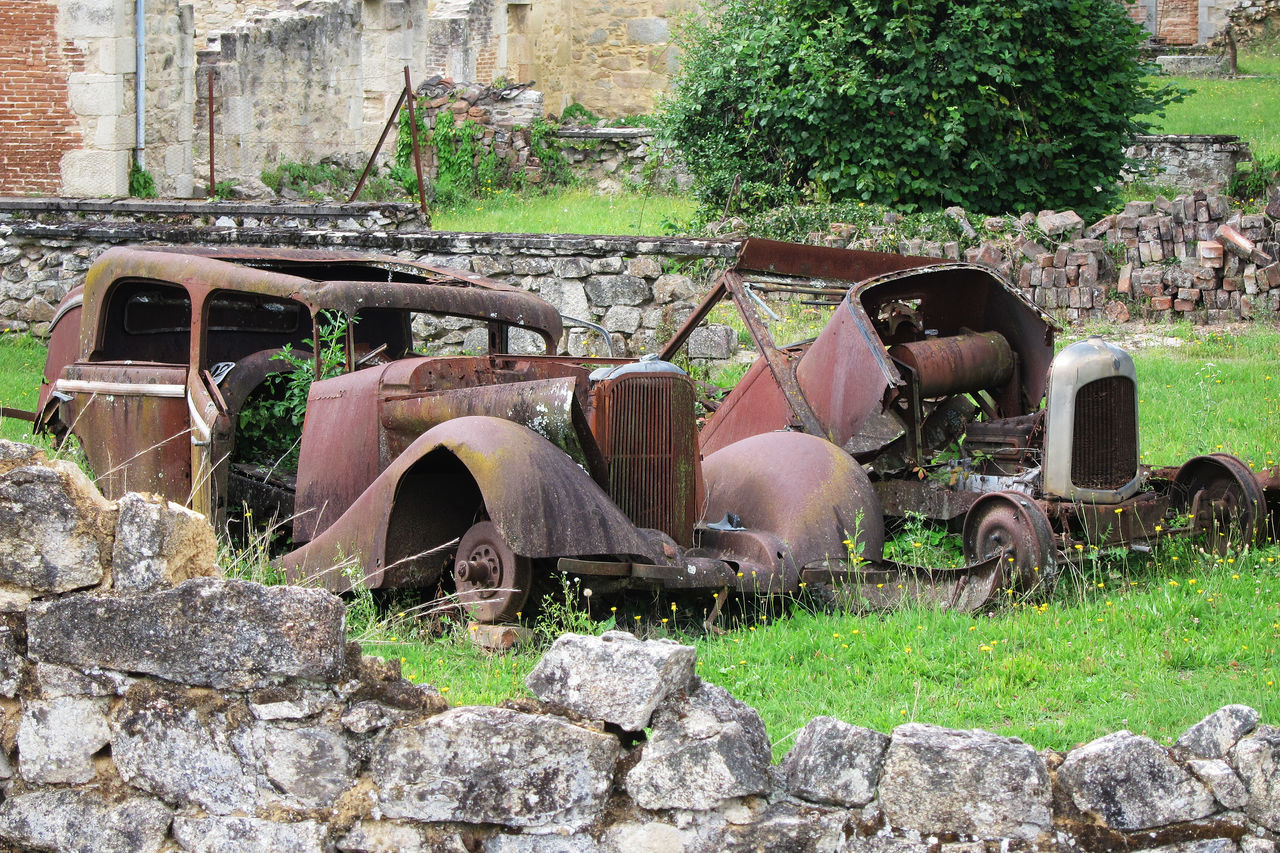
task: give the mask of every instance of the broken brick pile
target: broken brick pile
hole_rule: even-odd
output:
[[[1195,321],[1216,323],[1280,312],[1280,245],[1277,241],[1276,215],[1280,213],[1280,203],[1273,201],[1266,214],[1242,214],[1223,196],[1198,192],[1173,199],[1129,202],[1122,211],[1088,227],[1076,213],[1045,211],[1036,216],[1025,215],[1003,239],[987,240],[964,251],[964,259],[994,267],[1016,282],[1038,306],[1071,322],[1098,319],[1125,322],[1135,311],[1149,321],[1185,317]],[[988,232],[1001,225],[998,219],[983,223]]]

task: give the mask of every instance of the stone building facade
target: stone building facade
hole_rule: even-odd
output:
[[[188,197],[206,195],[210,178],[210,114],[213,122],[213,179],[254,180],[264,168],[283,162],[337,158],[359,166],[372,150],[403,89],[406,66],[414,83],[439,75],[465,83],[536,82],[553,114],[576,101],[605,116],[649,112],[674,69],[670,20],[692,0],[638,0],[634,3],[552,0],[314,0],[264,3],[239,0],[147,0],[145,23],[145,139],[138,139],[135,0],[25,0],[0,7],[0,128],[0,195],[127,196],[130,167],[136,155],[165,196]]]

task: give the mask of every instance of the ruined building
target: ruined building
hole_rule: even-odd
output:
[[[372,150],[403,86],[405,65],[417,82],[437,74],[466,82],[535,81],[549,111],[557,113],[574,100],[604,115],[650,112],[674,66],[670,24],[688,0],[317,0],[193,0],[20,0],[0,6],[0,129],[0,195],[120,196],[128,194],[130,164],[136,150],[162,195],[189,196],[207,191],[210,89],[212,97],[217,178],[255,176],[265,165],[337,155],[356,161]]]

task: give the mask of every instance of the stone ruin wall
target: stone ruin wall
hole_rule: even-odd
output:
[[[727,265],[739,250],[741,234],[719,239],[561,235],[463,234],[427,231],[415,208],[406,204],[311,205],[178,202],[122,202],[111,204],[11,199],[0,205],[0,330],[46,334],[59,299],[81,282],[92,261],[109,246],[134,243],[359,249],[478,273],[536,292],[567,316],[604,325],[617,353],[635,356],[655,351],[696,306],[706,286],[697,271]],[[900,253],[967,260],[992,266],[1016,284],[1029,300],[1062,322],[1188,319],[1202,324],[1280,317],[1280,223],[1265,214],[1240,215],[1221,197],[1201,193],[1155,202],[1136,202],[1088,227],[1076,214],[1047,212],[1018,221],[992,219],[989,229],[1008,228],[1000,240],[941,243],[902,239]],[[436,325],[422,321],[414,329],[430,350],[444,354],[483,349],[484,335],[464,324]],[[703,326],[689,341],[689,357],[721,361],[739,354],[737,335],[727,326]],[[560,346],[571,355],[606,355],[607,346],[598,332],[572,326]],[[810,235],[810,241],[856,250],[874,243],[835,223],[828,233]],[[536,342],[513,336],[515,346],[535,347]],[[973,231],[962,210],[954,213]]]
[[[360,0],[320,0],[297,9],[267,13],[211,35],[197,57],[194,154],[196,195],[207,194],[209,163],[209,80],[213,80],[214,178],[256,184],[263,169],[287,161],[317,161],[329,157],[358,170],[372,150],[404,86],[403,66],[420,69],[425,63],[425,4],[395,3],[368,4]]]
[[[574,101],[603,116],[612,117],[654,112],[657,97],[667,90],[678,63],[678,51],[672,43],[672,30],[679,17],[697,6],[689,0],[636,0],[632,2],[594,2],[590,0],[562,0],[554,4],[532,4],[529,10],[534,56],[532,78],[546,95],[548,110],[557,114]]]
[[[79,3],[49,2],[6,4],[0,14],[0,42],[6,43],[8,59],[0,60],[7,87],[0,95],[0,128],[7,125],[3,161],[0,165],[0,195],[35,194],[89,196],[127,196],[129,167],[136,144],[136,66],[133,4],[87,0]],[[147,5],[147,109],[145,166],[152,172],[162,193],[181,194],[190,186],[193,95],[189,78],[194,64],[191,5],[172,0],[152,0]]]
[[[18,849],[125,853],[232,850],[533,853],[785,851],[893,853],[996,853],[1124,850],[1163,853],[1275,853],[1280,835],[1280,730],[1246,705],[1229,705],[1204,717],[1169,747],[1124,730],[1062,753],[979,730],[953,730],[912,721],[884,734],[826,716],[807,723],[779,765],[758,712],[695,674],[696,650],[669,640],[640,641],[626,632],[560,637],[525,681],[533,696],[490,707],[452,707],[434,687],[404,681],[396,664],[367,656],[345,637],[344,604],[325,590],[267,586],[218,576],[213,531],[201,517],[175,504],[133,493],[108,503],[76,466],[24,445],[0,440],[0,842]]]

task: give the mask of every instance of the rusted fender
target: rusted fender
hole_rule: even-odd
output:
[[[661,555],[581,467],[546,439],[522,425],[490,416],[459,417],[430,429],[411,444],[334,524],[311,542],[279,559],[291,582],[316,581],[338,592],[350,588],[353,576],[376,588],[405,577],[415,583],[434,584],[440,570],[408,572],[397,565],[434,550],[444,557],[427,561],[443,567],[449,544],[486,513],[517,555],[533,558],[614,555],[661,563]],[[348,570],[334,572],[345,560]]]
[[[882,558],[884,539],[883,517],[871,483],[859,464],[835,445],[821,438],[797,432],[774,432],[752,436],[708,455],[703,465],[707,496],[706,522],[715,523],[732,514],[746,530],[774,535],[781,544],[773,576],[756,579],[762,592],[794,592],[798,587],[800,570],[808,563],[831,558],[845,559],[851,551],[845,540],[856,542],[853,553],[873,562]]]

